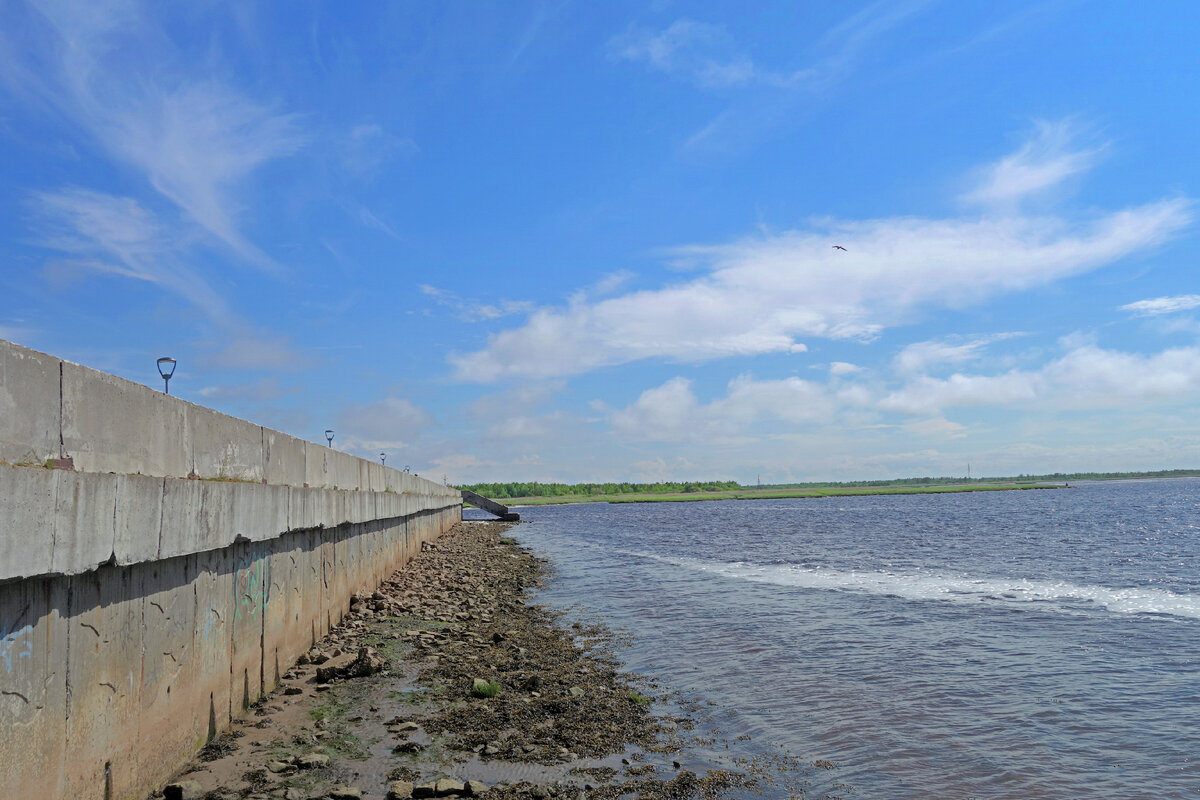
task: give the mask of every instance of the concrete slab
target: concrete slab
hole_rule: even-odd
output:
[[[306,456],[307,442],[271,429],[263,428],[263,437],[264,478],[268,484],[303,487],[306,481]]]
[[[89,571],[113,559],[115,540],[115,522],[118,488],[118,476],[111,474],[91,474],[55,470],[56,498],[54,513],[54,542],[51,567],[53,572],[66,575]]]
[[[3,503],[4,514],[0,514],[0,580],[41,575],[51,572],[54,534],[54,517],[56,481],[55,471],[36,468],[0,465],[0,499]]]
[[[106,785],[112,787],[111,797],[127,797],[138,788],[138,765],[137,731],[143,640],[141,589],[129,568],[108,566],[70,578],[67,658],[67,752],[71,753],[65,764],[64,797],[103,800]]]
[[[209,741],[228,726],[232,718],[233,710],[230,676],[231,645],[235,590],[233,557],[227,549],[188,556],[191,574],[195,575],[193,583],[196,604],[194,660],[198,666],[194,692],[201,703],[201,719],[205,721],[205,740]]]
[[[63,797],[63,766],[66,760],[67,578],[44,578],[0,584],[0,688],[0,780],[0,786],[16,796],[54,798]]]
[[[190,436],[192,472],[201,479],[233,480],[260,483],[264,480],[264,461],[263,428],[259,425],[192,404],[186,404],[187,426]]]
[[[263,648],[265,610],[270,584],[270,548],[268,543],[246,542],[235,545],[230,549],[234,567],[233,586],[234,590],[231,632],[231,693],[235,713],[245,710],[262,695],[265,669]]]
[[[69,362],[63,362],[62,415],[62,435],[64,455],[73,457],[76,470],[86,472],[112,472],[186,478],[191,469],[191,447],[187,419],[187,404],[153,389]]]
[[[60,457],[60,359],[0,339],[0,462],[12,464],[43,465],[47,459]]]
[[[114,551],[117,565],[126,565],[158,559],[163,520],[163,497],[165,484],[169,479],[159,477],[132,475],[117,475],[117,482]]]
[[[161,531],[158,558],[167,558],[195,553],[210,549],[204,546],[204,529],[201,511],[201,497],[203,482],[198,481],[169,479],[164,481],[162,499]]]
[[[194,651],[196,635],[195,558],[180,557],[139,565],[134,571],[141,583],[144,648],[141,686],[139,694],[138,750],[140,755],[139,781],[144,785],[161,785],[173,774],[177,765],[188,759],[206,740],[208,720],[208,697],[199,691],[200,681],[199,664]]]
[[[285,486],[273,486],[257,484],[231,484],[232,504],[231,539],[244,538],[253,541],[264,541],[277,538],[288,529],[289,504],[290,488]]]

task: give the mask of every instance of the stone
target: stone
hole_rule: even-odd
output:
[[[387,800],[408,800],[413,797],[414,787],[413,783],[408,781],[394,781],[389,784],[387,796]]]
[[[433,782],[414,786],[412,797],[415,798],[431,798],[436,796],[436,783]]]
[[[270,761],[266,766],[271,773],[278,774],[294,770],[295,769],[294,765],[281,761]]]
[[[329,756],[321,753],[310,753],[297,758],[296,763],[301,767],[307,769],[319,768],[328,766],[331,760]]]
[[[363,797],[362,790],[355,787],[345,786],[339,786],[329,790],[326,795],[330,800],[359,800]]]
[[[465,792],[468,796],[480,796],[487,792],[488,788],[487,784],[481,781],[473,780],[469,780],[464,784]]]
[[[437,797],[444,797],[461,794],[465,791],[465,786],[463,782],[448,778],[438,779],[435,785],[435,789]]]
[[[164,789],[164,800],[201,800],[204,794],[204,790],[198,782],[193,780],[185,780],[167,785]]]
[[[583,689],[577,686],[574,686],[569,689],[570,696],[575,697],[580,697],[584,696],[585,692]]]

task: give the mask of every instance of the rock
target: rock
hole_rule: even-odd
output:
[[[325,796],[331,800],[359,800],[363,797],[362,790],[355,787],[345,786],[341,786],[330,789]]]
[[[310,753],[297,758],[296,763],[301,767],[305,769],[313,769],[328,766],[331,760],[329,756],[321,753]]]
[[[298,695],[303,694],[303,690],[301,687],[293,686],[288,686],[283,689],[283,695]]]
[[[466,795],[473,796],[479,796],[488,791],[488,785],[480,781],[470,780],[465,783],[464,787]]]
[[[185,780],[167,785],[164,789],[164,800],[201,800],[204,794],[204,790],[198,782],[193,780]]]
[[[293,764],[288,763],[281,761],[271,761],[266,766],[271,773],[278,774],[294,770],[295,768]]]
[[[393,749],[393,753],[406,753],[413,754],[422,752],[425,749],[423,745],[419,743],[410,741],[407,741],[397,745]]]
[[[521,686],[523,690],[532,692],[537,691],[541,688],[542,680],[539,675],[532,675],[523,682]]]
[[[296,787],[286,787],[282,796],[286,800],[305,800],[305,793]]]
[[[461,794],[465,791],[465,786],[463,782],[448,778],[438,779],[435,785],[436,796],[440,797],[444,797]]]
[[[387,800],[408,800],[413,797],[414,787],[413,783],[406,781],[395,781],[390,783],[387,795]]]
[[[431,798],[436,796],[436,783],[428,783],[415,786],[414,785],[412,797],[415,798]]]
[[[575,697],[580,697],[584,696],[585,692],[583,689],[577,686],[574,686],[569,689],[570,696]]]
[[[346,654],[331,660],[317,669],[316,676],[317,683],[326,683],[332,680],[342,678],[354,678],[365,677],[382,671],[388,664],[387,660],[378,654],[374,648],[363,647],[353,656]]]

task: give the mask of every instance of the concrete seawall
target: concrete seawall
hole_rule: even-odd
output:
[[[353,593],[370,589],[461,518],[461,498],[455,490],[165,395],[146,387],[0,340],[0,786],[13,796],[108,800],[144,797],[251,703],[275,686],[283,670],[342,618]]]

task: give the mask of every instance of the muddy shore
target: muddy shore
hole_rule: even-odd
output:
[[[791,758],[745,761],[732,768],[700,767],[688,751],[698,743],[694,715],[656,697],[656,688],[619,669],[613,636],[602,627],[565,623],[554,613],[529,601],[532,593],[547,574],[547,566],[507,536],[514,523],[464,522],[430,545],[372,594],[356,597],[342,623],[286,673],[280,687],[247,712],[155,796],[183,800],[406,800],[410,797],[481,797],[496,800],[567,798],[638,798],[801,797],[809,774],[833,765],[804,765]]]

